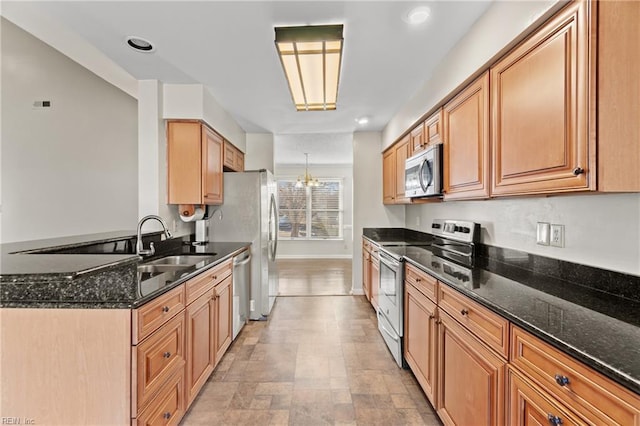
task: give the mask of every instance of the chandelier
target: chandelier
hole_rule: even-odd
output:
[[[305,163],[305,172],[304,176],[299,176],[295,185],[296,188],[311,187],[317,187],[321,185],[317,178],[314,179],[308,172],[308,153],[304,153],[306,158]]]

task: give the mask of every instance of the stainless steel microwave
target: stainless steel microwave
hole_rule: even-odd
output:
[[[442,195],[442,144],[437,144],[427,147],[427,149],[407,159],[405,163],[405,196],[409,198],[440,196]]]

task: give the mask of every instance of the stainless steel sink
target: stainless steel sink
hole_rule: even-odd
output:
[[[168,272],[172,272],[187,268],[190,265],[162,264],[145,264],[143,265],[138,265],[137,270],[140,273],[156,274],[161,273]]]
[[[206,255],[181,255],[169,256],[146,263],[145,265],[151,266],[155,265],[160,266],[174,266],[172,267],[180,266],[178,267],[192,266],[202,262],[213,260],[215,254],[210,254]]]

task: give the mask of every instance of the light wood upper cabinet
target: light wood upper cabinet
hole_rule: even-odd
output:
[[[598,122],[597,131],[598,143],[597,160],[598,164],[597,179],[598,190],[609,192],[640,192],[640,168],[638,164],[640,157],[640,126],[637,121],[640,113],[640,57],[638,50],[640,35],[640,1],[602,1],[597,3],[598,19],[597,44],[598,48],[597,99]]]
[[[383,153],[383,204],[394,204],[396,192],[396,187],[395,183],[396,179],[396,166],[395,149],[392,147]]]
[[[244,155],[241,151],[228,141],[224,139],[224,161],[223,165],[226,171],[244,172]]]
[[[410,139],[411,149],[413,153],[418,152],[422,150],[426,147],[425,128],[424,123],[421,123],[415,127],[410,133]]]
[[[460,199],[483,198],[489,197],[489,178],[490,174],[489,163],[489,73],[487,72],[466,88],[445,106],[443,110],[444,149],[443,170],[445,199]]]
[[[596,116],[590,96],[591,81],[595,76],[594,61],[590,61],[590,2],[577,1],[568,6],[527,40],[491,68],[491,88],[493,172],[492,193],[498,195],[585,190],[595,189],[594,163],[595,157],[595,140],[590,132]]]
[[[442,137],[443,109],[441,108],[424,121],[424,133],[425,147],[439,143],[442,143]]]
[[[223,139],[219,135],[202,123],[195,121],[169,121],[167,125],[168,185],[168,204],[197,205],[207,204],[212,205],[223,203]]]
[[[411,155],[410,134],[408,134],[400,141],[394,145],[396,165],[395,168],[395,195],[394,204],[401,204],[410,203],[410,199],[405,197],[405,161]]]

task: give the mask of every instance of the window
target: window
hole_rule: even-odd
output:
[[[341,179],[320,179],[321,186],[296,188],[296,179],[278,180],[279,220],[279,237],[295,239],[342,239],[343,206],[342,193],[343,185]],[[311,224],[309,233],[307,224]]]

